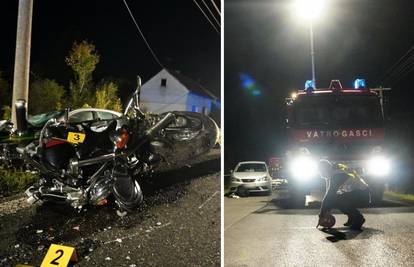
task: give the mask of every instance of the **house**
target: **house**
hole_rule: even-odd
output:
[[[220,109],[220,103],[217,97],[198,83],[183,75],[179,72],[163,69],[141,86],[141,103],[144,111],[148,111],[154,113],[161,113],[169,111],[190,111],[202,113],[207,115],[216,109]]]

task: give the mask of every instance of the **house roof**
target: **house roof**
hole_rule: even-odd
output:
[[[165,69],[169,74],[173,76],[181,83],[190,91],[196,94],[201,95],[215,100],[219,99],[214,94],[207,89],[205,88],[197,82],[186,76],[177,71],[173,71],[168,69]]]

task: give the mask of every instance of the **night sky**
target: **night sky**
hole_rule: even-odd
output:
[[[230,169],[239,160],[266,160],[273,155],[283,155],[285,141],[284,120],[284,99],[296,88],[302,89],[306,80],[311,78],[309,27],[292,14],[292,0],[255,1],[226,0],[224,5],[225,19],[225,67],[224,71],[225,121],[225,168]],[[380,83],[386,71],[404,54],[414,45],[414,4],[410,1],[366,0],[332,0],[322,19],[314,27],[316,58],[316,78],[318,87],[328,87],[330,79],[340,79],[344,87],[351,87],[355,78],[365,78],[369,87],[392,86],[392,92],[390,96],[392,141],[395,146],[402,146],[401,150],[409,154],[414,146],[405,144],[413,139],[413,126],[414,107],[413,103],[413,71],[399,81],[393,78],[386,83]],[[242,88],[240,82],[240,73],[249,74],[255,81],[262,95],[254,96]]]
[[[87,40],[94,43],[101,59],[94,74],[95,81],[105,78],[111,78],[122,81],[120,94],[123,98],[131,92],[136,86],[136,75],[140,74],[144,82],[162,69],[154,60],[145,45],[127,12],[122,0],[88,1],[68,1],[34,0],[31,59],[31,71],[40,77],[55,79],[61,84],[68,85],[71,78],[71,71],[66,65],[64,60],[74,41]],[[185,75],[197,81],[218,96],[220,95],[220,37],[209,24],[197,7],[192,1],[164,1],[160,0],[148,1],[137,1],[129,0],[128,4],[151,46],[163,64],[171,69],[180,71]],[[0,24],[2,29],[0,47],[0,71],[4,72],[8,81],[12,82],[15,50],[18,0],[0,1]]]

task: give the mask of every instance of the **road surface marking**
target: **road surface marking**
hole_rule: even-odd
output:
[[[211,202],[211,200],[215,195],[219,193],[219,191],[215,191],[212,196],[209,197],[203,204],[198,207],[199,209],[203,208],[203,206],[209,202],[210,200]]]

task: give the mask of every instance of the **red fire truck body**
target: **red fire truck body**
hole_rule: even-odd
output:
[[[382,199],[384,184],[390,168],[389,158],[384,148],[384,113],[381,89],[370,89],[366,88],[352,89],[343,89],[339,81],[332,81],[329,89],[314,89],[300,90],[286,100],[287,116],[288,146],[284,164],[286,170],[285,174],[289,184],[289,193],[294,201],[301,203],[305,201],[305,196],[316,187],[324,188],[324,181],[318,177],[317,162],[321,159],[327,159],[335,163],[342,163],[357,170],[367,181],[370,186],[374,200]]]

